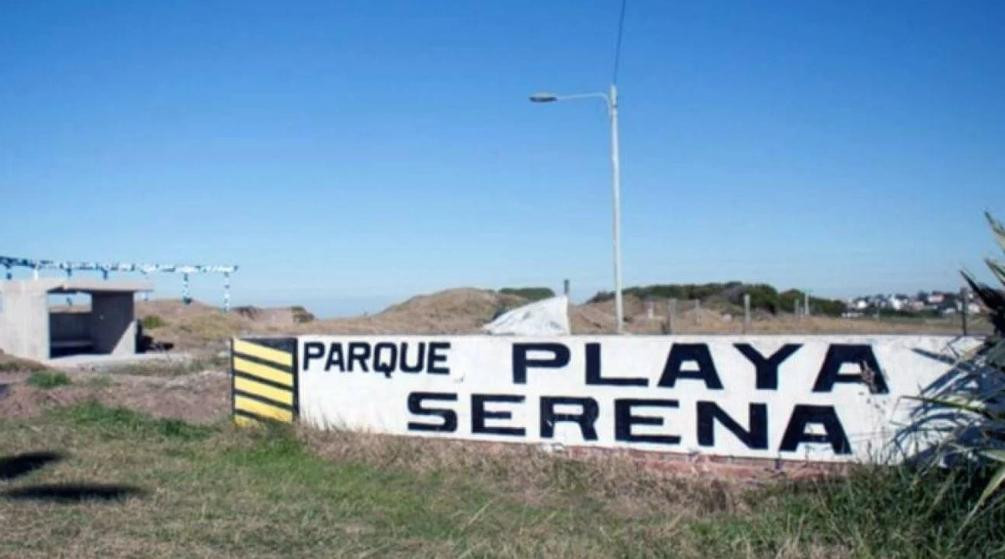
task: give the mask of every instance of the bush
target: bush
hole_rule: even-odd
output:
[[[315,315],[306,310],[303,306],[292,306],[290,308],[294,322],[299,324],[312,322],[316,319]]]
[[[162,318],[157,315],[146,315],[141,320],[141,324],[144,330],[150,330],[166,326],[167,324]]]
[[[535,287],[513,288],[506,287],[499,290],[499,293],[509,295],[513,295],[522,297],[532,302],[556,296],[555,293],[552,289],[545,287]]]
[[[1003,499],[1000,490],[1005,482],[1005,290],[995,288],[978,281],[969,273],[963,271],[963,277],[988,310],[994,333],[985,339],[981,346],[963,357],[953,368],[942,383],[945,388],[933,395],[922,399],[923,405],[918,423],[922,425],[930,421],[939,424],[950,418],[954,428],[933,457],[934,462],[968,468],[995,468],[971,514],[976,514],[982,505],[990,503],[992,512],[1001,510]],[[1005,253],[1005,227],[990,215],[985,214],[1001,249]],[[985,260],[998,281],[1005,287],[1005,264],[991,259]]]
[[[38,371],[31,374],[27,381],[28,385],[43,389],[48,389],[71,384],[69,377],[65,373],[58,371]]]
[[[732,281],[724,283],[690,284],[659,284],[637,287],[631,287],[624,290],[624,294],[635,296],[641,299],[655,298],[706,301],[713,298],[717,298],[733,305],[742,306],[744,293],[750,295],[752,309],[765,311],[775,314],[779,312],[792,312],[796,300],[803,301],[804,294],[797,290],[789,290],[779,293],[775,287],[767,284],[748,284]],[[813,313],[839,317],[846,309],[845,303],[839,300],[811,297],[810,302]],[[606,301],[613,298],[613,292],[601,291],[588,301],[592,303]]]
[[[767,311],[774,314],[780,310],[779,305],[779,298],[777,290],[772,286],[764,284],[744,285],[740,291],[739,301],[729,301],[738,304],[742,304],[742,295],[746,294],[750,296],[750,305],[752,309],[758,309]]]

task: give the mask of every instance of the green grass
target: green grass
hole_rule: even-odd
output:
[[[32,373],[27,380],[27,383],[32,386],[43,389],[49,389],[72,384],[71,380],[65,373],[58,371],[47,371],[37,371]]]
[[[1005,510],[1000,506],[988,508],[968,524],[966,519],[978,496],[986,478],[981,472],[949,471],[914,472],[907,468],[861,467],[846,478],[820,482],[786,485],[758,493],[759,510],[757,514],[711,518],[691,525],[691,535],[713,555],[722,556],[749,552],[757,556],[768,556],[788,547],[811,549],[816,545],[843,550],[843,554],[855,557],[985,557],[1005,555]]]
[[[136,487],[141,494],[114,501],[67,503],[0,499],[0,556],[289,557],[536,557],[980,557],[1003,551],[1002,513],[986,514],[961,531],[961,521],[971,500],[969,480],[934,473],[921,479],[903,469],[862,469],[843,481],[746,487],[695,479],[684,481],[651,474],[624,460],[582,462],[515,446],[489,453],[460,443],[333,433],[296,432],[288,428],[236,429],[228,425],[196,426],[90,402],[26,420],[0,420],[0,459],[25,452],[53,452],[65,457],[24,476],[0,482],[0,493],[36,485],[96,483]]]
[[[52,412],[52,417],[86,428],[104,436],[125,437],[136,437],[146,440],[153,438],[163,438],[187,441],[204,439],[214,432],[210,427],[193,425],[177,419],[152,418],[144,414],[123,407],[108,407],[96,401],[92,400],[71,407],[58,409]]]

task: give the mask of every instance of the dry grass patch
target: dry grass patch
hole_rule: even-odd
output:
[[[968,510],[970,480],[908,475],[904,469],[864,469],[843,480],[759,486],[680,478],[641,469],[635,462],[621,458],[577,460],[519,445],[491,447],[451,442],[273,428],[238,430],[224,423],[200,426],[86,402],[33,418],[0,420],[0,557],[149,557],[461,557],[911,557],[984,556],[1003,551],[1002,515],[996,512],[963,529],[959,523]]]

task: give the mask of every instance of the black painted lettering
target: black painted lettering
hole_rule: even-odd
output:
[[[703,344],[680,344],[674,343],[671,348],[658,386],[665,387],[674,387],[678,379],[691,379],[702,380],[709,389],[722,390],[723,386],[719,378],[707,345]],[[683,370],[684,363],[693,363],[697,366],[695,370]]]
[[[447,356],[439,351],[448,350],[451,346],[450,342],[429,342],[428,367],[427,372],[430,374],[450,374],[449,368],[445,366],[437,366],[441,362],[445,364]]]
[[[414,415],[439,417],[443,420],[439,423],[408,422],[408,430],[413,431],[436,432],[455,432],[458,424],[457,415],[454,410],[442,408],[428,408],[423,406],[423,401],[457,401],[457,395],[453,393],[415,392],[409,394],[407,402],[409,411]]]
[[[639,442],[675,445],[680,443],[681,438],[675,435],[633,434],[632,425],[651,425],[662,426],[664,422],[662,417],[637,415],[633,414],[633,407],[648,407],[679,408],[678,400],[664,399],[615,399],[615,440],[629,442]]]
[[[581,398],[573,397],[554,397],[542,396],[540,400],[540,432],[542,438],[554,438],[555,424],[562,422],[571,422],[579,425],[581,434],[584,440],[592,441],[598,439],[594,424],[599,414],[599,406],[593,398],[585,397]],[[579,413],[556,413],[555,406],[577,406],[581,409]]]
[[[586,384],[591,385],[639,386],[648,386],[648,380],[644,378],[606,377],[602,377],[601,348],[601,343],[585,343],[586,369]]]
[[[400,367],[401,371],[408,373],[419,373],[424,369],[425,357],[425,342],[419,342],[417,348],[417,361],[414,365],[410,365],[408,360],[409,346],[407,342],[403,342],[401,345],[401,358]]]
[[[717,421],[739,439],[749,449],[768,449],[767,412],[767,405],[762,403],[749,403],[748,420],[749,429],[745,429],[714,402],[706,401],[698,401],[697,406],[698,444],[702,446],[715,446],[715,425]]]
[[[565,367],[569,363],[570,352],[567,346],[559,343],[514,343],[512,347],[512,358],[513,380],[514,384],[527,384],[527,370],[532,367],[553,369]],[[548,358],[531,358],[528,354],[532,352],[551,353]]]
[[[326,372],[337,366],[338,372],[345,372],[343,351],[342,350],[342,343],[332,343],[330,345],[325,367]]]
[[[851,454],[851,447],[834,407],[830,406],[796,405],[784,434],[779,451],[795,452],[801,443],[829,443],[835,454]],[[806,429],[809,424],[818,424],[822,426],[825,434],[808,433]]]
[[[785,344],[769,357],[765,357],[751,345],[746,343],[738,343],[734,345],[756,368],[756,389],[777,390],[778,386],[778,369],[781,363],[793,354],[800,348],[802,344]]]
[[[472,394],[472,433],[476,434],[480,433],[513,436],[524,436],[526,430],[522,427],[496,426],[487,426],[486,421],[490,419],[512,419],[512,411],[505,410],[489,411],[485,409],[486,403],[519,403],[524,401],[524,395],[510,395]]]
[[[359,363],[362,372],[369,372],[369,371],[366,361],[370,358],[371,349],[369,344],[364,342],[350,342],[348,345],[348,366],[347,370],[351,372],[354,371],[353,363]]]
[[[868,387],[870,392],[874,394],[885,394],[889,392],[885,378],[870,345],[833,344],[828,347],[826,356],[813,388],[813,392],[831,392],[836,383],[861,383]],[[841,367],[846,364],[854,364],[860,372],[850,373],[841,373]]]
[[[325,349],[324,344],[320,342],[307,342],[304,346],[304,361],[302,370],[306,371],[309,367],[310,361],[313,359],[319,359],[324,357]]]
[[[374,355],[373,360],[373,367],[375,372],[381,373],[390,378],[391,373],[395,370],[397,359],[397,347],[394,343],[382,342],[375,345],[373,351]]]

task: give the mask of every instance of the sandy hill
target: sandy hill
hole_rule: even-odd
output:
[[[137,303],[137,316],[144,320],[146,333],[158,341],[171,343],[180,349],[225,349],[227,338],[243,335],[346,334],[461,334],[474,333],[500,313],[528,302],[524,297],[483,289],[459,288],[413,297],[373,315],[319,320],[301,307],[264,308],[240,307],[227,314],[217,308],[198,302],[187,305],[177,300],[161,300]],[[747,333],[931,333],[958,334],[960,329],[957,319],[894,320],[846,319],[823,317],[799,317],[783,313],[775,315],[758,310]],[[679,301],[672,325],[672,333],[742,333],[744,329],[742,315],[729,308],[697,308],[693,301]],[[624,298],[627,331],[636,334],[665,334],[668,325],[666,300],[653,300],[653,318],[648,317],[646,302],[632,294]],[[575,334],[612,333],[614,324],[613,300],[569,306],[571,327]],[[982,326],[974,320],[977,330]]]
[[[457,288],[438,292],[433,294],[416,296],[371,316],[323,320],[312,323],[307,329],[320,333],[411,333],[426,334],[473,333],[504,311],[526,304],[527,300],[522,297],[489,290],[470,288]]]

